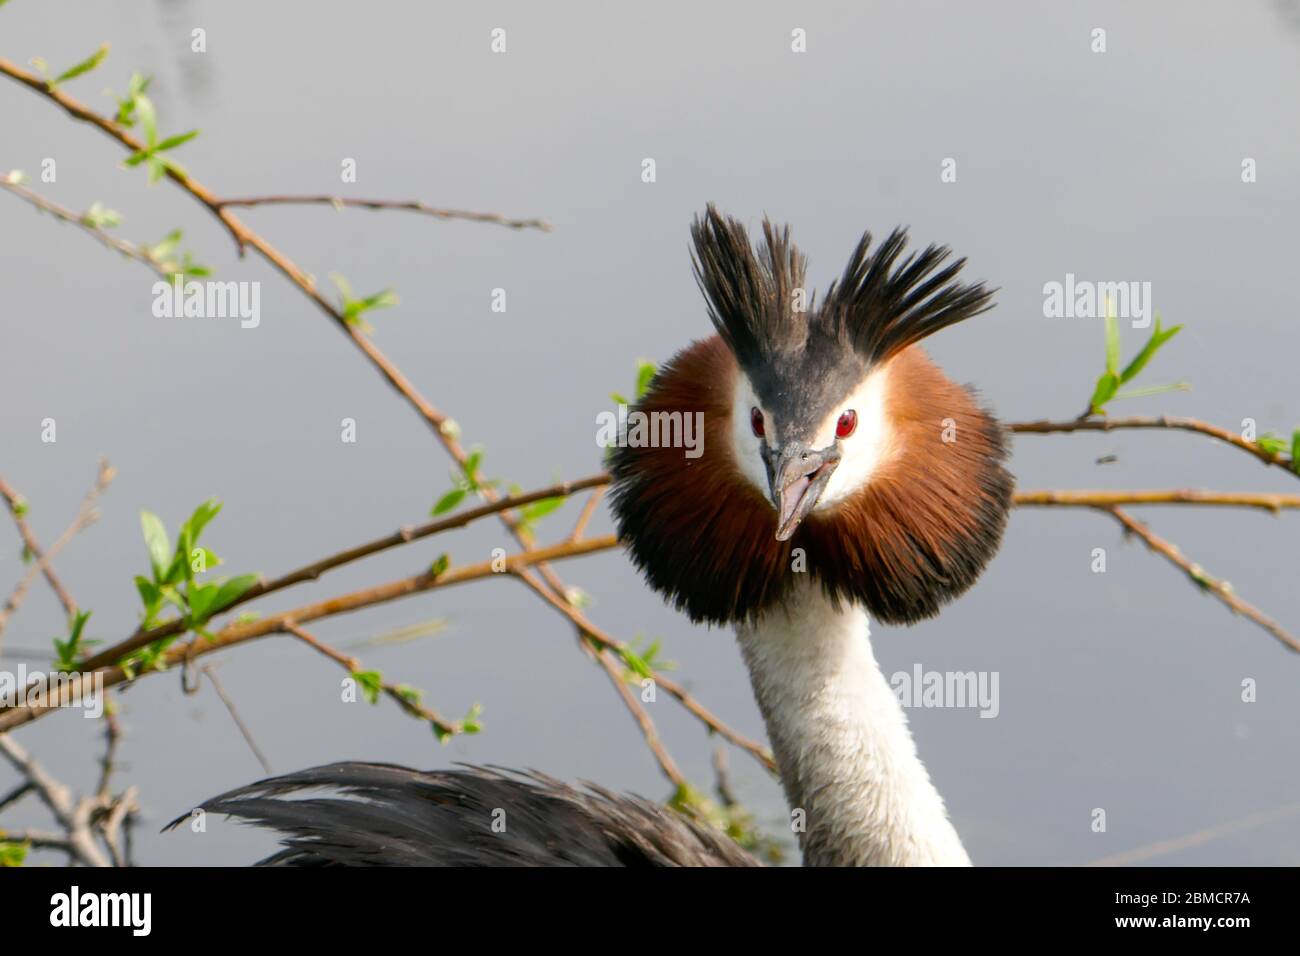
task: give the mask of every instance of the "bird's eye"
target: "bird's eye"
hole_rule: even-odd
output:
[[[757,407],[753,407],[750,414],[751,422],[751,427],[754,435],[761,438],[764,437],[764,418],[762,413]]]
[[[850,409],[842,413],[837,422],[836,431],[837,438],[842,439],[847,438],[853,434],[857,425],[857,414],[855,410]]]

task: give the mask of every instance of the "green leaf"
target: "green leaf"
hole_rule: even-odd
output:
[[[59,670],[68,671],[78,670],[76,659],[81,646],[83,630],[86,622],[91,615],[91,611],[79,611],[74,615],[68,640],[62,641],[56,638],[53,642],[57,652],[56,666]]]
[[[169,233],[156,244],[146,247],[146,250],[151,257],[160,260],[165,259],[171,255],[179,245],[183,237],[183,232],[178,229]]]
[[[75,78],[89,72],[97,67],[109,53],[109,43],[104,43],[91,56],[65,71],[53,80],[52,85],[56,85]]]
[[[212,613],[220,586],[215,583],[190,585],[187,591],[188,604],[191,617],[191,626],[196,627],[206,622]]]
[[[1292,470],[1300,475],[1300,429],[1296,429],[1293,433],[1290,451]]]
[[[635,393],[638,400],[642,398],[648,390],[651,383],[657,371],[656,366],[652,363],[644,360],[638,363],[638,367]]]
[[[157,153],[167,151],[175,148],[193,139],[199,135],[199,130],[195,129],[188,132],[167,138],[153,147],[153,152]]]
[[[352,671],[352,676],[357,682],[363,694],[369,703],[376,704],[382,691],[382,675],[380,671],[369,670],[365,671]]]
[[[391,289],[386,289],[360,300],[359,305],[360,311],[391,307],[400,304],[400,300]]]
[[[155,581],[163,582],[165,570],[172,557],[172,549],[164,526],[160,518],[151,512],[141,511],[141,522],[143,533],[150,555]]]
[[[152,78],[134,71],[129,82],[126,96],[118,100],[118,111],[115,117],[115,121],[124,126],[131,127],[135,125],[139,97],[146,92]]]
[[[477,477],[483,457],[483,450],[476,447],[467,457],[460,469],[461,474],[459,477],[453,470],[453,481],[462,478],[469,489],[476,490],[481,486]]]
[[[1177,334],[1184,327],[1180,325],[1166,330],[1162,329],[1158,316],[1152,334],[1142,349],[1124,369],[1120,375],[1121,384],[1126,383],[1134,378],[1141,371],[1160,348]]]
[[[340,313],[346,322],[359,325],[368,333],[374,330],[361,319],[362,314],[371,310],[390,307],[399,303],[397,296],[390,290],[384,290],[362,299],[353,298],[351,286],[343,276],[331,273],[331,277],[339,290],[341,299]]]
[[[145,134],[148,145],[153,146],[157,141],[157,126],[156,111],[150,99],[141,91],[132,96],[133,113]]]
[[[187,592],[188,603],[191,615],[191,627],[196,627],[204,623],[212,616],[236,602],[239,598],[258,582],[259,576],[255,574],[244,574],[221,583],[209,583],[190,586]]]
[[[444,573],[448,568],[450,564],[450,559],[449,554],[443,553],[432,563],[429,570],[429,574],[435,578]]]
[[[1119,385],[1118,376],[1108,372],[1101,375],[1097,381],[1095,390],[1090,401],[1091,409],[1094,413],[1101,413],[1105,405],[1117,392]]]
[[[1120,357],[1120,338],[1118,324],[1115,314],[1108,305],[1105,318],[1106,350],[1106,371],[1112,375],[1118,375],[1118,369]]]
[[[395,686],[394,690],[402,700],[414,707],[420,706],[424,692],[418,688],[413,687],[405,684]]]
[[[137,575],[134,580],[146,612],[151,612],[156,610],[161,601],[161,595],[157,586],[151,581],[143,576]]]
[[[0,868],[17,867],[22,867],[31,843],[0,839]],[[1,7],[8,0],[0,0]]]
[[[521,514],[524,520],[529,523],[534,522],[563,506],[567,499],[563,495],[539,500],[523,508]]]
[[[627,400],[624,396],[616,392],[610,393],[610,397],[617,405],[631,405],[632,403]]]
[[[478,718],[482,715],[483,708],[481,704],[475,703],[470,709],[462,720],[461,725],[462,732],[466,734],[476,734],[480,733],[482,729],[482,725]]]
[[[230,606],[238,600],[250,589],[259,582],[260,576],[256,574],[243,574],[230,579],[221,584],[212,608],[212,614]]]
[[[189,562],[192,574],[205,573],[222,564],[222,560],[208,548],[199,546],[190,550]],[[196,558],[195,551],[201,555],[203,567],[201,571],[195,570],[193,566]]]
[[[80,221],[85,225],[99,229],[113,228],[121,224],[122,219],[120,214],[116,211],[103,206],[100,202],[94,202],[91,206],[82,216]]]
[[[1288,449],[1288,444],[1286,440],[1270,432],[1266,432],[1255,441],[1255,444],[1269,453],[1275,455],[1279,455],[1287,453]]]
[[[192,574],[188,557],[177,550],[172,557],[165,571],[160,583],[166,586],[175,585],[192,579]],[[167,590],[165,586],[163,590],[165,595]]]
[[[159,589],[160,594],[164,600],[183,613],[188,612],[188,605],[186,599],[181,594],[174,584],[168,583],[164,583]]]
[[[431,511],[431,516],[437,516],[453,510],[461,503],[467,494],[467,490],[463,488],[456,488],[443,495],[437,502]]]
[[[182,272],[182,276],[188,275],[194,277],[206,277],[213,274],[212,270],[195,262],[188,250],[185,254]]]
[[[189,531],[189,543],[191,547],[197,543],[204,528],[221,511],[222,503],[215,498],[209,498],[197,507],[183,527]]]
[[[1127,399],[1145,397],[1161,394],[1192,390],[1189,382],[1177,382],[1168,384],[1146,386],[1121,390],[1115,393],[1115,399]]]
[[[650,678],[654,675],[647,662],[638,654],[629,647],[625,646],[618,651],[630,669],[643,678]]]

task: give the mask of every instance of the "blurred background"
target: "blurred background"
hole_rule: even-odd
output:
[[[595,416],[632,387],[638,358],[659,362],[710,329],[689,269],[687,223],[709,200],[754,224],[765,214],[790,223],[820,289],[840,270],[860,232],[910,224],[915,242],[947,242],[1000,291],[995,312],[938,336],[927,348],[954,379],[975,383],[1004,420],[1074,417],[1086,404],[1105,354],[1100,320],[1043,318],[1043,283],[1078,278],[1151,281],[1156,311],[1186,328],[1143,373],[1146,382],[1190,381],[1193,391],[1115,404],[1115,413],[1196,415],[1236,431],[1246,417],[1285,435],[1300,422],[1294,264],[1300,142],[1293,100],[1300,78],[1300,4],[1273,2],[1178,4],[690,3],[611,4],[14,0],[0,10],[0,54],[20,64],[39,54],[59,70],[111,41],[109,60],[67,90],[107,113],[134,69],[151,74],[163,132],[203,131],[174,156],[221,195],[329,192],[546,218],[552,234],[328,207],[248,209],[245,220],[317,277],[340,272],[360,294],[392,286],[402,305],[373,315],[376,342],[484,453],[484,472],[532,488],[599,470]],[[233,572],[279,573],[421,519],[450,484],[447,461],[421,422],[300,293],[254,257],[240,262],[220,225],[174,187],[149,187],[116,145],[11,81],[0,83],[0,171],[57,160],[58,182],[32,187],[78,211],[98,200],[123,213],[122,237],[152,243],[171,230],[221,279],[261,280],[262,324],[154,318],[150,274],[8,196],[0,196],[0,473],[30,499],[32,528],[46,545],[68,524],[102,454],[120,470],[96,523],[54,563],[101,641],[122,640],[139,619],[132,576],[148,569],[138,512],[155,510],[172,530],[207,495],[226,504],[204,539]],[[1001,711],[911,710],[919,748],[977,864],[1081,864],[1263,813],[1267,819],[1150,859],[1177,864],[1300,864],[1299,660],[1093,512],[1028,509],[1014,514],[1003,550],[977,587],[936,620],[910,629],[873,628],[883,669],[998,671]],[[338,666],[281,637],[209,658],[276,771],[355,757],[437,768],[463,760],[527,767],[664,800],[670,790],[604,675],[575,650],[571,627],[518,584],[504,579],[445,590],[316,625],[320,637],[342,647],[436,617],[448,625],[431,638],[353,651],[387,678],[424,688],[429,705],[454,718],[481,702],[484,733],[443,745],[392,705],[340,704]],[[271,845],[265,835],[233,825],[159,836],[158,827],[202,798],[264,774],[210,686],[189,698],[173,675],[151,677],[119,696],[126,730],[119,781],[141,787],[140,863],[241,864]],[[1019,438],[1012,463],[1022,488],[1209,488],[1295,492],[1294,479],[1192,434],[1132,433]],[[620,637],[660,638],[683,683],[725,720],[756,738],[763,730],[731,633],[692,626],[648,591],[620,553],[561,564],[561,576],[591,593],[593,619]],[[1285,625],[1300,628],[1296,516],[1165,508],[1134,512]],[[270,612],[419,571],[443,551],[468,564],[507,542],[497,523],[384,554],[253,606]],[[92,787],[100,726],[68,711],[15,733],[69,784]],[[689,778],[707,788],[713,742],[662,693],[650,713]],[[780,835],[786,816],[778,785],[744,754],[730,754],[732,784],[765,829]],[[6,649],[43,648],[65,628],[59,605],[40,581],[4,635]],[[20,578],[19,540],[0,526],[0,582]],[[29,800],[0,820],[6,828],[47,825],[42,808]],[[542,537],[566,535],[579,509],[574,501],[542,522]],[[342,418],[357,420],[357,443],[340,442]],[[356,159],[358,182],[339,183],[343,159]],[[957,159],[957,183],[940,182],[940,162]],[[57,419],[57,444],[40,442],[45,417]],[[193,28],[207,30],[207,53],[190,52]],[[1257,160],[1258,183],[1241,182],[1243,158]],[[791,53],[792,29],[807,30],[807,53]],[[1148,334],[1123,327],[1126,357]],[[1093,548],[1107,549],[1107,573],[1092,573]],[[507,54],[490,52],[495,27],[506,29]],[[492,289],[507,290],[507,312],[490,311]],[[1107,53],[1090,51],[1095,27],[1107,31]],[[1091,831],[1093,808],[1106,809],[1107,832]],[[641,182],[644,158],[656,160],[657,182]],[[1257,681],[1258,701],[1242,703],[1244,679]],[[17,782],[2,765],[0,793]]]

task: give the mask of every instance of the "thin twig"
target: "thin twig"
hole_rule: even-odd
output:
[[[775,770],[775,763],[770,753],[765,747],[733,730],[692,697],[682,686],[660,673],[654,673],[653,678],[659,686],[682,704],[685,709],[725,740],[752,755],[769,770]],[[566,617],[583,633],[592,640],[615,652],[621,652],[625,646],[592,623],[588,618],[561,597],[539,591],[535,583],[521,577],[523,581],[540,594],[547,603]]]
[[[246,742],[267,775],[271,775],[273,771],[271,764],[257,743],[250,729],[239,713],[232,698],[227,694],[222,684],[216,676],[214,669],[211,665],[204,665],[200,671],[206,676]]]
[[[396,702],[408,713],[428,722],[444,735],[455,735],[463,732],[463,723],[447,721],[434,711],[411,697],[401,686],[382,681],[380,686],[384,693]],[[325,643],[290,620],[283,623],[282,632],[296,637],[320,653],[334,661],[350,673],[355,673],[363,668],[359,659],[345,654]]]
[[[100,777],[96,792],[97,796],[103,800],[108,800],[111,795],[111,779],[116,767],[116,756],[122,735],[122,728],[116,712],[116,703],[109,690],[105,689],[103,693],[103,717],[105,725],[104,737],[105,749],[100,761]]]
[[[1265,811],[1261,811],[1205,828],[1180,837],[1157,841],[1085,864],[1090,867],[1133,866],[1163,855],[1203,845],[1216,839],[1248,830],[1258,826],[1284,820],[1300,814],[1300,801]]]
[[[110,863],[96,844],[90,824],[90,811],[85,802],[74,802],[70,790],[52,777],[30,753],[7,734],[0,733],[0,752],[33,788],[64,831],[66,838],[66,850],[73,859],[87,866],[106,867]]]
[[[582,537],[599,503],[602,499],[605,491],[604,485],[595,487],[587,499],[570,535],[569,540],[576,540]],[[602,476],[608,480],[608,476]]]
[[[1279,467],[1297,476],[1289,457],[1269,452],[1258,444],[1230,431],[1197,419],[1171,416],[1136,417],[1120,418],[1087,418],[1065,421],[1042,420],[1010,423],[1006,427],[1016,434],[1041,434],[1095,431],[1105,432],[1132,429],[1165,429],[1195,432],[1229,444],[1251,455],[1266,464]]]
[[[1131,490],[1052,490],[1017,492],[1014,497],[1015,505],[1021,507],[1037,506],[1104,507],[1124,505],[1193,505],[1254,508],[1276,513],[1286,509],[1300,509],[1300,495],[1266,493],[1221,492],[1196,489]]]
[[[1153,533],[1146,525],[1136,520],[1118,507],[1104,507],[1097,509],[1109,513],[1119,521],[1127,531],[1141,538],[1151,550],[1159,554],[1186,573],[1197,586],[1216,597],[1234,612],[1247,618],[1275,637],[1291,650],[1300,652],[1300,641],[1259,610],[1235,595],[1227,582],[1210,576],[1202,568],[1185,557],[1177,547]]]
[[[48,569],[54,557],[82,530],[95,522],[99,516],[94,507],[95,502],[113,480],[116,471],[105,460],[101,459],[95,482],[84,497],[75,518],[49,549],[34,560],[32,566],[20,581],[0,611],[0,633],[1,637],[9,619],[22,603],[36,575]]]
[[[390,534],[334,554],[270,580],[256,583],[222,611],[228,612],[255,599],[298,584],[316,580],[326,572],[392,548],[447,531],[461,528],[480,518],[546,498],[566,496],[608,481],[608,475],[597,475],[571,482],[562,482],[547,488],[500,499],[449,517],[414,527],[404,527]],[[82,670],[93,670],[113,663],[127,654],[161,639],[183,633],[184,621],[178,618],[147,630],[138,629],[130,637],[89,657],[82,665]]]
[[[175,270],[170,270],[144,246],[121,239],[113,235],[106,229],[96,225],[85,216],[58,204],[18,183],[11,174],[0,174],[0,188],[4,188],[36,208],[45,211],[60,220],[78,227],[102,245],[144,265],[152,271],[165,278],[170,277]]]
[[[414,212],[443,220],[458,220],[499,225],[516,230],[531,228],[549,232],[554,228],[543,219],[512,219],[496,214],[433,207],[419,201],[410,201],[346,198],[329,195],[269,195],[263,196],[222,199],[218,202],[221,207],[249,207],[279,205],[330,205],[336,208],[350,207],[377,210],[393,210]]]
[[[15,804],[30,793],[34,792],[34,788],[30,781],[25,781],[0,799],[0,813],[10,806]]]
[[[98,820],[100,835],[109,851],[113,867],[125,867],[131,865],[131,844],[129,836],[130,828],[138,810],[136,787],[132,786],[126,789],[123,794],[109,804],[106,812],[102,813]]]
[[[625,678],[623,669],[604,648],[596,649],[586,645],[585,651],[595,657],[621,698],[666,778],[678,789],[687,785],[685,778],[664,745],[653,720],[640,700],[632,691]]]
[[[0,494],[5,500],[28,554],[40,567],[48,583],[64,608],[66,616],[70,618],[76,614],[77,607],[75,602],[47,561],[44,560],[44,553],[26,519],[24,507],[26,501],[0,476]]]
[[[312,621],[375,606],[440,588],[496,576],[502,573],[497,558],[480,563],[447,569],[439,574],[429,571],[251,621],[236,621],[207,638],[198,635],[184,645],[169,648],[162,657],[162,668],[135,675],[143,677],[232,646],[282,631],[288,623],[301,626]],[[505,574],[544,562],[576,557],[614,548],[618,543],[613,535],[576,542],[566,542],[503,558]],[[64,693],[52,689],[41,706],[27,703],[0,708],[0,734],[49,713],[64,702]],[[114,665],[95,671],[103,674],[104,687],[112,687],[132,679],[122,667]]]

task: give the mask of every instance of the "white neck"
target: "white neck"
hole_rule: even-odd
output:
[[[798,585],[784,604],[765,613],[756,624],[737,627],[739,642],[769,734],[806,865],[970,865],[970,861],[916,750],[899,700],[873,658],[865,610],[845,605],[837,610],[827,601],[818,583],[810,579]]]

